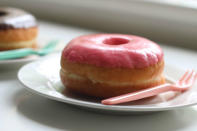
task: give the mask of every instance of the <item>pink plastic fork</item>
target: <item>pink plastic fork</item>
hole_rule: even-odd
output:
[[[151,97],[149,96],[154,96],[161,93],[169,91],[185,91],[189,89],[194,83],[197,77],[197,73],[192,70],[193,71],[189,71],[189,69],[177,82],[173,84],[169,84],[169,83],[158,86],[152,88],[146,89],[139,91],[122,95],[106,99],[101,101],[101,103],[107,105],[111,105],[123,103],[138,100],[144,98]]]

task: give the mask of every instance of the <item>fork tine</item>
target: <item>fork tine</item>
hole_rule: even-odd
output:
[[[194,70],[191,70],[193,71],[189,74],[188,75],[186,79],[184,81],[185,85],[186,84],[193,82],[191,80],[194,78],[195,74]]]
[[[189,82],[187,83],[191,83],[192,86],[195,82],[197,78],[197,73],[195,72],[193,72],[193,74]]]
[[[197,73],[195,71],[195,75],[194,78],[192,82],[192,86],[194,84],[197,79]]]
[[[179,83],[183,81],[187,76],[190,71],[191,70],[187,70],[184,74],[179,80]]]

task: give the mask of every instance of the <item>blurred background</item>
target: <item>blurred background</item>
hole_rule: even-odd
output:
[[[0,6],[9,6],[18,7],[26,10],[32,13],[41,20],[44,20],[85,28],[105,32],[126,33],[143,36],[155,41],[174,46],[184,47],[196,50],[197,48],[197,0],[0,0]]]

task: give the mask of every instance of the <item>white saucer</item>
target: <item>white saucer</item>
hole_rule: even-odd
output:
[[[27,56],[22,58],[12,59],[4,60],[0,60],[0,68],[11,69],[20,67],[25,64],[39,59],[40,58],[44,56],[33,55],[29,55],[31,56]],[[41,40],[41,37],[38,41],[39,45],[38,44],[38,49],[44,47],[50,40],[45,39],[47,38],[42,38]],[[56,47],[53,52],[57,52],[62,50],[60,49],[63,49],[64,46],[62,42],[59,41],[57,46]]]
[[[60,54],[55,53],[49,57],[46,57],[38,61],[30,63],[24,66],[20,69],[18,73],[18,77],[21,83],[25,85],[26,88],[35,93],[44,97],[69,104],[89,109],[93,109],[99,111],[107,111],[111,113],[113,112],[120,113],[137,113],[159,111],[170,110],[190,106],[197,104],[197,83],[189,90],[183,93],[171,92],[163,93],[159,95],[154,97],[136,101],[120,105],[115,105],[111,106],[105,105],[100,104],[100,100],[96,100],[91,98],[79,96],[74,94],[70,92],[62,93],[65,88],[61,85],[59,74],[60,64],[59,66],[60,60]],[[176,80],[185,72],[172,66],[165,65],[165,75]]]

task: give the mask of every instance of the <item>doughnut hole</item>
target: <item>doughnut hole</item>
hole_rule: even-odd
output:
[[[6,12],[2,11],[0,11],[0,16],[3,16],[7,14]]]
[[[122,38],[118,38],[112,37],[114,38],[109,38],[104,40],[103,42],[104,44],[113,45],[119,45],[126,44],[130,41],[128,39]]]

